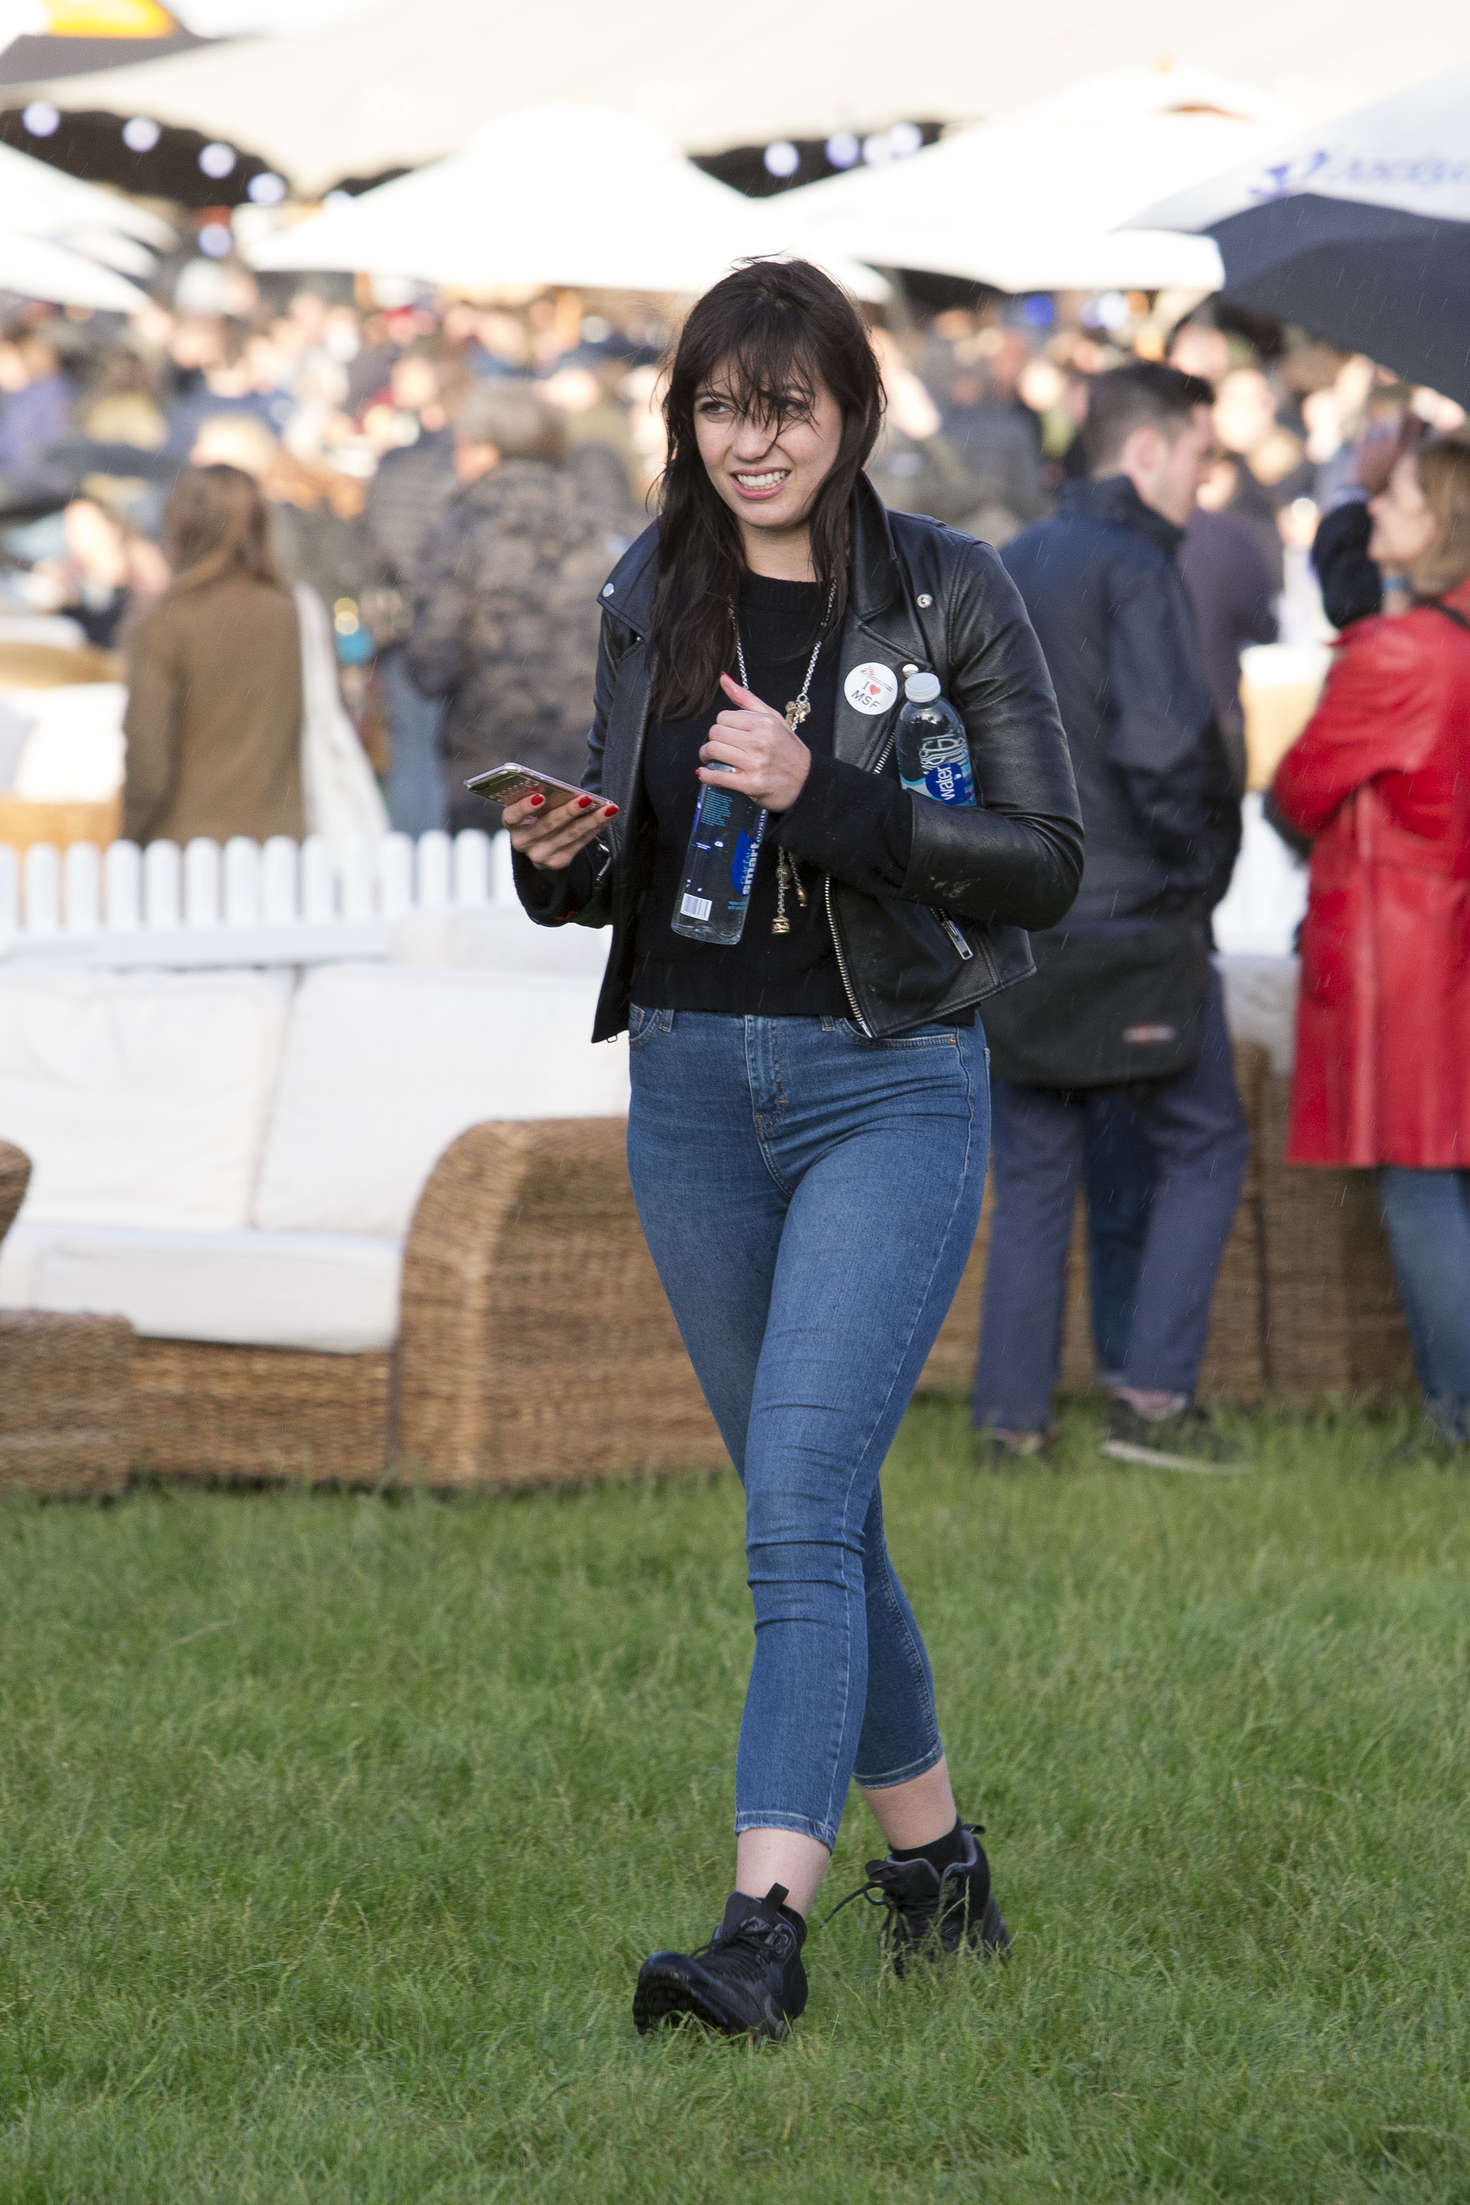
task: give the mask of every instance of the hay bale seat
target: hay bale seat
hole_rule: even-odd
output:
[[[274,1481],[375,1486],[388,1472],[392,1356],[388,1353],[336,1354],[139,1337],[133,1343],[131,1374],[134,1469],[145,1475],[212,1483]]]
[[[492,1122],[472,1128],[448,1147],[420,1198],[410,1235],[403,1278],[395,1446],[399,1469],[435,1485],[561,1483],[651,1471],[726,1468],[729,1460],[700,1392],[638,1224],[626,1170],[623,1119]]]
[[[622,1119],[482,1123],[456,1139],[440,1158],[418,1201],[405,1250],[395,1353],[334,1354],[139,1338],[132,1357],[136,1464],[154,1474],[195,1479],[374,1485],[389,1478],[439,1489],[565,1484],[612,1476],[727,1466],[727,1458],[699,1392],[639,1229],[623,1160]]]
[[[1275,1074],[1267,1079],[1264,1099],[1263,1194],[1269,1229],[1266,1241],[1265,1302],[1268,1370],[1272,1389],[1285,1399],[1306,1403],[1330,1399],[1413,1395],[1418,1390],[1411,1349],[1371,1171],[1291,1166],[1284,1161],[1290,1101],[1290,1078]]]
[[[125,1320],[107,1317],[0,1312],[0,1490],[17,1489],[45,1498],[75,1498],[115,1494],[125,1487],[129,1467],[129,1362],[132,1334]],[[30,1159],[14,1145],[0,1143],[0,1240],[19,1210],[30,1176]]]

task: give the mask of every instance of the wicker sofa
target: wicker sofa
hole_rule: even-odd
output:
[[[623,1121],[609,1118],[477,1125],[449,1145],[418,1198],[404,1253],[399,1338],[391,1350],[320,1352],[140,1336],[118,1318],[0,1311],[0,1479],[46,1493],[117,1491],[129,1472],[214,1481],[277,1479],[375,1484],[392,1474],[436,1486],[541,1484],[655,1470],[720,1468],[726,1459],[636,1225],[622,1164]],[[0,1143],[0,1241],[19,1202],[30,1166],[19,1149]],[[94,1398],[104,1375],[114,1390],[105,1443],[75,1396]],[[11,1432],[6,1405],[26,1419]]]
[[[627,1089],[623,1050],[586,1048],[593,984],[585,975],[338,964],[307,973],[0,969],[0,1127],[35,1160],[35,1178],[0,1251],[0,1308],[50,1317],[105,1311],[131,1324],[133,1462],[169,1475],[380,1478],[403,1442],[424,1474],[447,1483],[467,1475],[464,1443],[451,1462],[419,1438],[433,1403],[453,1401],[459,1374],[441,1372],[438,1327],[399,1321],[423,1280],[434,1280],[464,1327],[477,1288],[455,1266],[477,1266],[503,1300],[521,1207],[510,1198],[538,1168],[537,1142],[556,1148],[558,1118],[600,1112],[581,1144],[619,1143]],[[627,1345],[657,1351],[639,1329],[651,1306],[671,1335],[646,1258],[620,1314]],[[462,1151],[456,1138],[486,1118],[511,1122]],[[489,1348],[483,1338],[463,1382],[475,1388]],[[445,1430],[485,1429],[456,1407]]]
[[[17,1307],[39,1322],[109,1315],[109,1371],[127,1367],[126,1463],[179,1478],[373,1481],[404,1474],[436,1487],[523,1485],[725,1463],[638,1229],[623,1161],[624,1066],[620,1051],[586,1051],[586,1001],[539,978],[531,1001],[502,975],[441,975],[324,967],[297,990],[247,987],[231,1021],[205,1033],[204,1103],[224,1085],[241,1107],[219,1119],[217,1154],[190,1156],[179,1128],[201,1101],[162,1121],[163,1155],[178,1163],[167,1227],[148,1223],[149,1131],[105,1046],[95,1095],[67,1087],[65,1139],[56,1138],[57,1096],[29,1091],[0,1054],[0,1126],[29,1113],[51,1158],[7,1237],[25,1185],[25,1157],[0,1149],[0,1313],[0,1393],[8,1321],[13,1362],[23,1339]],[[1286,1083],[1258,1045],[1241,1043],[1236,1068],[1255,1137],[1248,1183],[1219,1278],[1203,1390],[1248,1401],[1269,1393],[1302,1400],[1411,1383],[1411,1367],[1383,1239],[1366,1189],[1354,1175],[1290,1170],[1281,1162]],[[920,1384],[931,1392],[969,1385],[988,1235],[984,1219],[974,1256]],[[1064,1387],[1092,1381],[1080,1232],[1074,1245]],[[65,1148],[81,1172],[104,1122],[129,1152],[89,1181],[68,1185]],[[125,1035],[148,1013],[146,990],[106,1000]],[[83,988],[67,1006],[67,1032],[98,1008]],[[189,1052],[163,1067],[165,1084],[188,1074]],[[477,1105],[498,1102],[505,1116],[477,1123]],[[88,1204],[113,1222],[65,1220]],[[574,1094],[584,1114],[548,1115]],[[233,1223],[208,1210],[235,1201]]]

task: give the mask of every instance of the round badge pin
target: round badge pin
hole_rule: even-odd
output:
[[[895,702],[898,692],[897,678],[891,668],[879,663],[863,663],[851,669],[845,678],[844,691],[847,702],[860,712],[871,716],[886,712]]]

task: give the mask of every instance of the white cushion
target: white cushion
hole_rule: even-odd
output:
[[[35,1168],[23,1212],[26,1222],[225,1230],[246,1224],[285,1032],[289,979],[217,970],[208,975],[31,969],[7,973],[0,966],[0,1130],[29,1154]]]
[[[402,1248],[398,1240],[361,1235],[339,1236],[17,1225],[0,1245],[0,1306],[124,1315],[143,1336],[346,1353],[388,1349],[396,1339]]]
[[[128,695],[123,684],[98,683],[63,686],[43,691],[10,691],[11,700],[27,711],[31,726],[14,775],[15,796],[42,802],[106,802],[122,787],[125,749],[122,723]]]
[[[1295,1054],[1295,1033],[1299,967],[1295,956],[1225,956],[1217,960],[1222,978],[1227,1022],[1233,1041],[1261,1043],[1269,1052],[1273,1072],[1284,1075],[1292,1070]]]
[[[0,1242],[0,1308],[26,1309],[36,1306],[36,1294],[39,1288],[40,1258],[52,1228],[30,1227],[16,1222]]]
[[[568,924],[555,927],[535,926],[518,905],[502,902],[479,906],[410,912],[394,925],[390,954],[395,963],[491,970],[511,974],[562,974],[600,981],[611,939],[609,931]]]
[[[593,1048],[588,1041],[596,999],[596,980],[424,967],[338,964],[308,973],[297,994],[253,1218],[261,1230],[405,1235],[420,1190],[445,1146],[466,1128],[483,1120],[624,1114],[627,1107],[626,1051],[622,1043]]]

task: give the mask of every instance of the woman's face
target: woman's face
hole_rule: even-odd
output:
[[[1409,573],[1432,547],[1437,527],[1420,485],[1414,455],[1406,454],[1393,466],[1386,488],[1369,502],[1373,523],[1369,553],[1380,564]]]
[[[804,527],[816,495],[838,457],[843,423],[838,403],[824,385],[817,383],[809,405],[798,405],[778,428],[770,417],[740,412],[732,395],[732,382],[723,369],[716,369],[695,394],[694,417],[698,450],[713,487],[747,531],[781,533]]]

